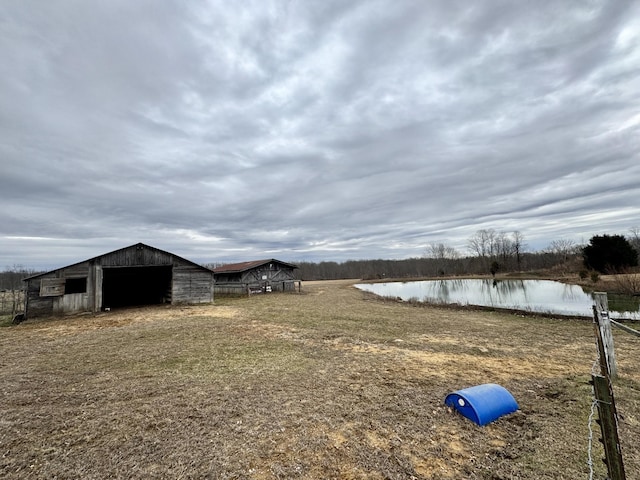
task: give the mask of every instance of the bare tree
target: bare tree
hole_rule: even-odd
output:
[[[428,246],[426,257],[436,259],[454,259],[459,258],[459,254],[455,248],[447,245],[443,243],[433,243]]]
[[[432,259],[437,275],[444,275],[447,268],[452,262],[459,258],[459,254],[455,248],[447,245],[444,243],[441,242],[437,243],[432,243],[428,246],[425,257]]]
[[[501,259],[503,267],[507,264],[514,252],[513,243],[511,239],[506,232],[498,232],[495,237],[494,241],[495,245],[494,251],[497,257]]]
[[[575,253],[577,246],[572,240],[568,239],[560,239],[556,240],[553,240],[549,245],[546,250],[550,253],[554,254],[563,258],[563,260],[567,260],[569,256]]]
[[[482,229],[475,232],[473,236],[468,239],[468,249],[474,254],[484,260],[487,260],[495,255],[495,251],[496,245],[495,246],[496,231],[493,229]]]
[[[638,253],[638,254],[640,258],[640,227],[634,227],[629,230],[630,234],[627,238],[627,239],[631,245]]]
[[[517,231],[512,232],[512,242],[514,253],[516,257],[517,268],[519,272],[521,269],[522,254],[526,249],[525,237],[521,232],[516,230]]]

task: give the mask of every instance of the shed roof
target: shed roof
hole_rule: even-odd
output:
[[[213,269],[213,273],[237,273],[242,272],[256,268],[266,264],[273,263],[277,263],[286,267],[294,269],[299,268],[295,265],[291,264],[275,259],[267,259],[265,260],[258,260],[224,265]]]
[[[170,252],[153,247],[139,242],[138,243],[109,252],[72,264],[28,277],[22,280],[25,281],[33,279],[75,266],[85,262],[89,262],[105,256],[110,255],[125,250],[140,246],[152,250],[166,254],[207,271],[211,271],[207,268],[197,264],[189,260],[174,254]]]

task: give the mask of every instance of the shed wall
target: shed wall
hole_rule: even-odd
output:
[[[260,291],[264,291],[266,287],[270,287],[271,291],[296,291],[296,282],[293,269],[285,267],[275,262],[272,268],[264,265],[241,272],[220,273],[215,275],[215,294],[245,294]]]

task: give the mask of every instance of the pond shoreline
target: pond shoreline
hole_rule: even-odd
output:
[[[411,300],[404,300],[398,297],[388,296],[381,296],[371,292],[366,291],[362,291],[362,293],[379,301],[386,302],[406,304],[419,308],[434,307],[450,310],[466,312],[473,312],[477,311],[506,313],[525,318],[543,318],[564,320],[593,321],[593,317],[584,315],[574,315],[558,314],[550,312],[537,312],[529,310],[525,310],[468,304],[454,303],[446,303]],[[623,319],[624,322],[636,322],[639,320],[627,319]]]
[[[486,275],[451,275],[437,276],[401,277],[366,279],[361,279],[359,283],[411,282],[416,281],[455,280],[477,279],[480,280],[490,279],[501,280],[546,280],[555,281],[571,285],[577,285],[590,292],[604,292],[610,294],[621,295],[640,296],[640,292],[632,292],[623,291],[616,280],[617,275],[601,275],[596,283],[588,279],[583,279],[577,274],[568,274],[564,275],[524,272],[517,272],[515,273],[497,274],[496,276]]]
[[[442,306],[450,308],[509,312],[517,315],[537,317],[558,318],[592,319],[592,292],[603,290],[589,288],[570,281],[566,277],[562,280],[546,278],[528,278],[503,275],[494,277],[488,276],[473,276],[443,277],[420,279],[379,279],[361,282],[355,287],[391,301],[401,301],[406,303]],[[630,295],[618,295],[613,289],[609,289],[609,304],[612,318],[621,320],[640,321],[640,304]]]

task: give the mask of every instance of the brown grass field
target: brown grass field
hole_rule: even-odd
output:
[[[217,299],[215,305],[141,308],[26,322],[0,328],[0,479],[148,479],[152,478],[269,479],[589,479],[588,450],[592,387],[588,384],[596,356],[593,327],[589,321],[523,316],[511,313],[422,306],[382,300],[359,291],[347,281],[305,282],[302,293]],[[618,330],[613,330],[620,377],[614,383],[623,456],[628,479],[640,478],[640,338]],[[502,384],[515,396],[521,410],[481,428],[445,406],[444,397],[454,390],[488,382]],[[598,424],[593,423],[593,478],[606,477]]]

